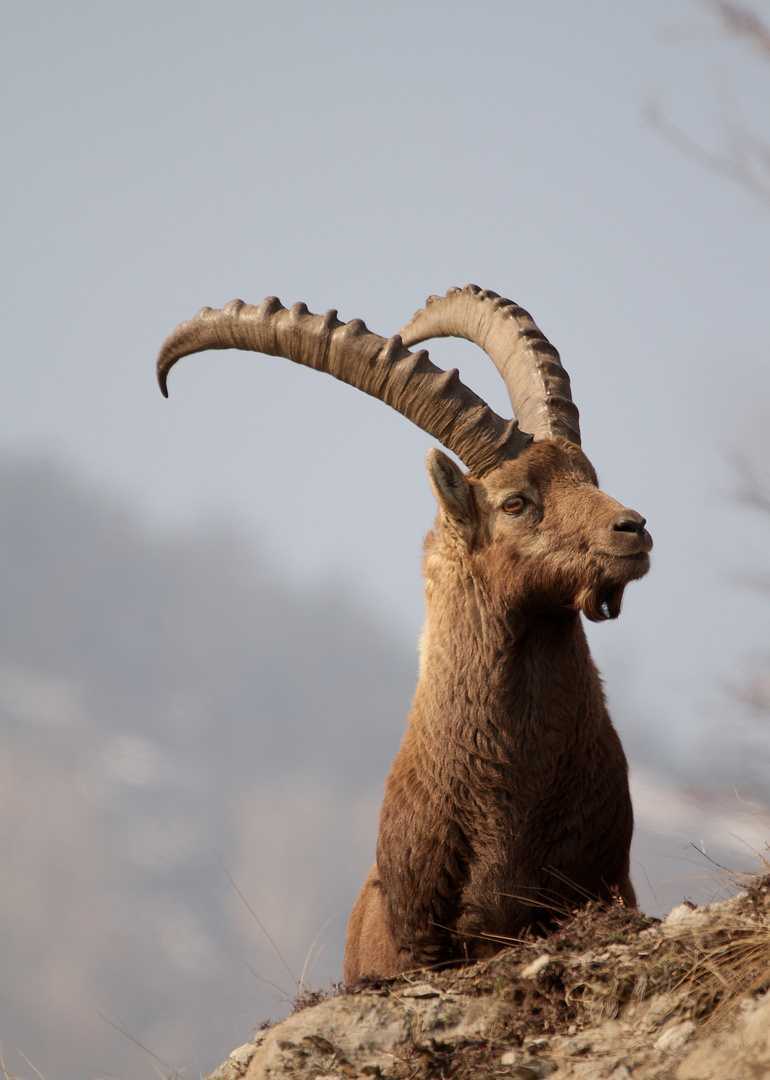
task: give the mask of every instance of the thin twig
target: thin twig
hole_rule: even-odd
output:
[[[728,32],[748,40],[751,44],[755,45],[770,58],[770,30],[754,11],[741,5],[723,0],[709,4],[717,13]]]
[[[655,100],[650,100],[644,110],[644,114],[649,123],[654,127],[673,145],[687,156],[706,168],[740,184],[763,202],[770,206],[770,181],[757,176],[749,157],[743,153],[736,153],[734,141],[731,157],[710,151],[684,132],[665,117]],[[731,133],[733,141],[738,138],[744,147],[751,137],[737,129]],[[767,149],[761,144],[765,154]]]
[[[230,874],[220,856],[215,854],[223,870],[234,889],[265,935],[296,987],[299,993],[302,986],[289,967],[280,950],[262,922],[257,915],[239,888]]]

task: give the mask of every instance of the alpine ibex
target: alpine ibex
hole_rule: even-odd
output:
[[[618,617],[625,585],[647,573],[652,542],[642,517],[600,492],[593,467],[580,449],[578,415],[559,356],[524,310],[494,293],[469,286],[430,299],[399,334],[385,341],[358,320],[343,325],[334,311],[316,317],[301,303],[287,310],[272,296],[256,308],[235,300],[220,311],[206,308],[166,339],[157,362],[162,393],[171,365],[187,354],[214,348],[237,348],[278,355],[331,374],[386,402],[452,451],[469,469],[467,475],[438,448],[429,450],[426,467],[439,508],[434,530],[426,537],[424,566],[427,619],[422,641],[419,679],[406,732],[386,784],[374,866],[355,904],[348,928],[344,972],[348,983],[367,975],[390,976],[414,967],[488,955],[530,927],[546,927],[553,915],[593,898],[636,901],[629,875],[629,850],[633,825],[625,755],[606,708],[600,679],[589,652],[579,612],[594,621]],[[457,370],[445,372],[408,347],[437,336],[464,337],[485,349],[506,383],[516,420],[503,420],[459,380]]]

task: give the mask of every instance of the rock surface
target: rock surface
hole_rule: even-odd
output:
[[[236,1050],[209,1080],[345,1080],[368,1077],[396,1080],[502,1078],[572,1080],[759,1080],[770,1075],[770,907],[770,875],[731,900],[698,909],[685,903],[660,923],[618,906],[608,909],[592,907],[576,915],[548,938],[523,942],[482,963],[440,972],[427,971],[344,992],[304,1008]]]

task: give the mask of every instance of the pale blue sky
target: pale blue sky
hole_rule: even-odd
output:
[[[114,4],[74,2],[6,5],[0,63],[4,112],[1,444],[9,451],[49,451],[110,489],[126,492],[161,524],[212,514],[245,521],[301,583],[332,571],[363,595],[405,640],[417,640],[422,614],[419,543],[435,512],[422,462],[431,440],[377,402],[282,360],[221,353],[190,359],[171,374],[169,403],[154,386],[154,355],[167,333],[201,306],[274,295],[365,321],[385,336],[397,331],[428,294],[473,281],[524,304],[563,355],[582,416],[584,444],[610,494],[646,515],[655,541],[653,573],[630,591],[621,621],[591,630],[596,654],[617,700],[684,756],[720,715],[719,686],[767,634],[767,609],[726,580],[725,572],[766,550],[767,537],[731,499],[727,455],[766,432],[770,385],[767,318],[769,213],[746,193],[683,157],[643,119],[651,94],[681,128],[718,150],[726,110],[768,137],[770,65],[719,32],[706,6],[685,0],[434,3],[181,2]],[[459,364],[465,380],[502,412],[506,393],[491,364],[468,344],[438,343],[430,352],[439,365]]]

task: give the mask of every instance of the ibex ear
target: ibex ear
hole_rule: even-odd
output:
[[[427,471],[433,492],[442,510],[450,517],[459,523],[469,525],[473,518],[473,497],[466,477],[457,465],[445,453],[434,447],[428,451],[426,462]]]

